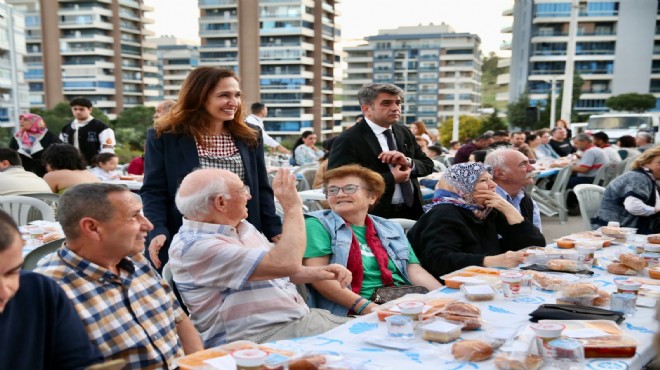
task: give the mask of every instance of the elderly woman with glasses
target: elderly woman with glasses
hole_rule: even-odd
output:
[[[378,306],[369,299],[376,288],[385,286],[416,285],[432,290],[442,286],[439,282],[418,264],[419,262],[406,238],[404,231],[399,224],[380,217],[369,215],[368,212],[384,193],[385,187],[384,181],[378,173],[358,165],[347,165],[327,171],[323,179],[323,186],[331,209],[313,212],[306,216],[307,244],[303,264],[307,266],[320,266],[336,263],[347,267],[353,276],[350,289],[342,288],[336,281],[325,281],[312,284],[310,306],[326,309],[336,315],[359,314],[367,314]]]
[[[496,185],[492,179],[490,166],[477,162],[456,164],[444,172],[437,186],[432,204],[408,233],[408,238],[423,267],[436,277],[472,265],[490,267],[514,267],[523,261],[524,255],[521,249],[531,246],[545,246],[545,239],[538,229],[529,221],[525,220],[516,208],[495,192]]]

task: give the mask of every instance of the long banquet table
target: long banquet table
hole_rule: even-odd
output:
[[[335,354],[363,365],[368,369],[496,369],[493,359],[484,362],[464,363],[455,361],[450,351],[452,343],[442,344],[425,341],[416,336],[413,347],[407,350],[390,349],[366,343],[363,338],[379,338],[387,335],[385,322],[378,322],[377,314],[373,313],[359,318],[318,336],[280,341],[269,344],[276,348],[299,352],[310,352]],[[488,327],[501,327],[516,328],[529,324],[529,313],[544,303],[556,303],[556,293],[533,288],[532,295],[511,301],[504,300],[500,290],[493,301],[471,302],[481,309],[484,325],[480,331],[463,331],[460,339],[477,339],[483,336]],[[631,358],[599,359],[586,359],[587,369],[640,369],[651,360],[655,354],[652,346],[653,338],[658,328],[658,323],[655,318],[655,310],[651,308],[637,307],[635,314],[627,318],[620,326],[624,332],[637,340],[637,353]],[[612,292],[616,290],[613,280],[622,277],[610,274],[601,267],[594,267],[594,274],[588,280],[605,290]],[[445,288],[428,293],[435,297],[450,297],[466,301],[460,290]],[[596,257],[605,254],[611,256],[624,251],[628,251],[633,247],[621,245],[600,250]],[[552,365],[547,363],[541,369],[553,369]]]

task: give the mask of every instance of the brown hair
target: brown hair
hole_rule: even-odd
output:
[[[237,81],[240,81],[233,71],[214,67],[198,67],[189,74],[182,86],[178,101],[171,109],[168,114],[158,119],[155,123],[157,134],[170,133],[195,137],[196,141],[204,146],[208,145],[203,141],[203,136],[212,133],[212,125],[209,113],[205,110],[204,105],[219,82],[225,78],[233,78]],[[241,102],[232,121],[226,121],[224,127],[233,137],[244,141],[251,146],[256,146],[258,142],[257,132],[251,128],[243,121],[245,105]]]
[[[424,122],[420,120],[421,121],[415,121],[410,124],[416,126],[418,131],[417,135],[427,134],[430,138],[431,134],[428,131]]]
[[[651,162],[656,156],[660,155],[660,146],[656,146],[646,150],[634,160],[632,164],[631,169],[635,170]]]
[[[355,176],[359,178],[365,183],[367,190],[377,195],[376,203],[378,201],[385,191],[385,183],[381,175],[374,171],[362,166],[356,164],[352,164],[335,168],[326,172],[323,177],[323,187],[326,188],[330,180],[352,176]]]

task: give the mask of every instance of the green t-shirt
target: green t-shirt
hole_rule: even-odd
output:
[[[360,296],[369,299],[376,288],[383,286],[380,270],[376,259],[366,242],[366,226],[358,226],[350,225],[360,245],[364,274]],[[307,246],[304,258],[310,258],[327,256],[332,254],[331,237],[318,219],[310,217],[305,219],[306,224],[307,242]],[[394,264],[390,257],[388,259],[388,268],[392,273],[392,277],[395,285],[405,285],[409,284],[404,278]],[[419,264],[419,261],[408,242],[409,254],[409,264]]]

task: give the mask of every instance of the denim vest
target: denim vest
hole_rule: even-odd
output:
[[[406,281],[410,281],[407,269],[409,254],[408,241],[402,228],[399,224],[377,216],[369,215],[373,222],[377,234],[389,257]],[[348,258],[353,234],[352,230],[339,215],[330,210],[322,210],[309,213],[304,217],[313,217],[320,221],[328,233],[331,239],[332,252],[329,263],[334,263],[347,266]],[[346,316],[349,309],[325,298],[308,283],[309,297],[307,302],[309,307],[325,309],[338,316]]]

